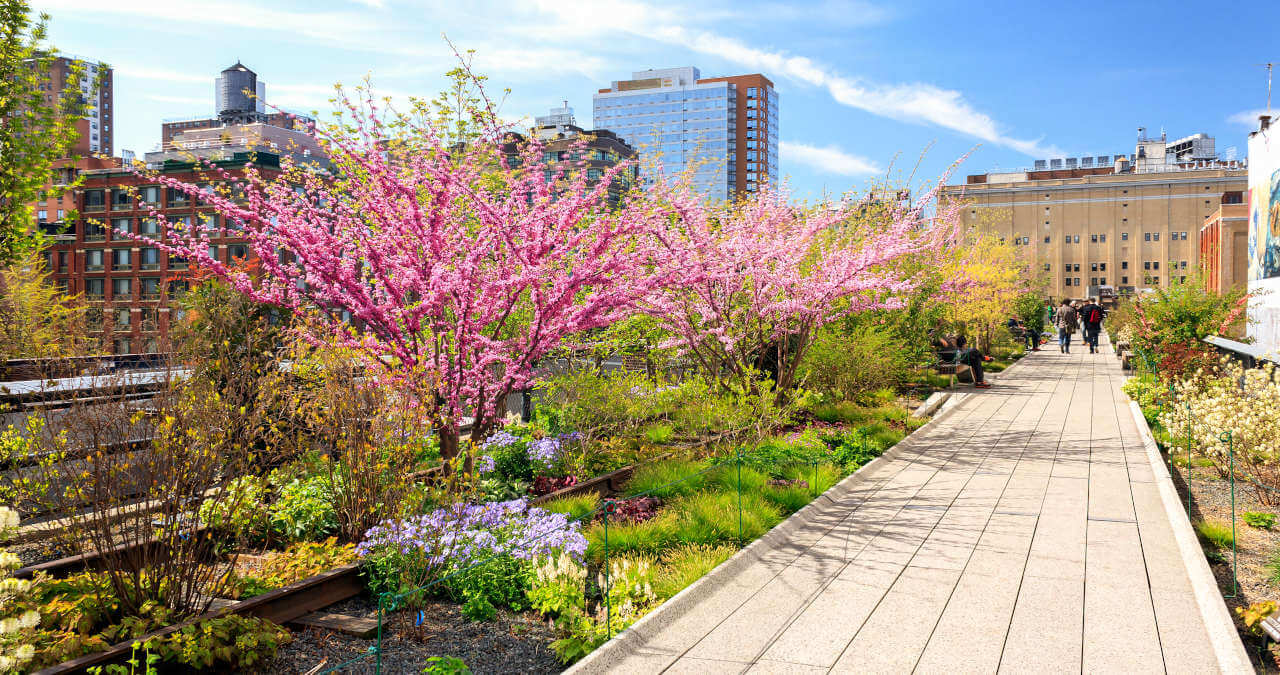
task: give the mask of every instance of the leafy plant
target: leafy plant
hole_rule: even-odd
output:
[[[1246,524],[1252,527],[1260,529],[1272,529],[1276,523],[1277,517],[1275,514],[1262,512],[1246,512],[1242,514],[1242,518]]]
[[[643,430],[644,435],[649,442],[656,444],[665,444],[670,442],[674,436],[675,430],[672,425],[665,423],[655,423],[650,425]]]
[[[235,589],[234,598],[248,598],[282,587],[351,562],[355,559],[354,544],[340,544],[332,537],[322,542],[301,542],[291,545],[284,551],[270,554],[260,567],[251,574],[237,577],[233,585]]]
[[[465,601],[461,608],[462,615],[472,621],[477,622],[485,622],[490,621],[495,618],[497,614],[497,610],[485,594],[481,592],[470,592],[465,595]]]
[[[465,663],[462,659],[450,656],[433,656],[426,660],[427,665],[422,672],[427,675],[471,675],[472,671]]]
[[[271,505],[270,516],[272,530],[289,541],[319,540],[338,530],[339,523],[332,490],[327,476],[313,476],[293,480],[281,487],[277,500]]]
[[[257,543],[265,540],[271,531],[271,519],[266,506],[268,490],[267,481],[261,477],[252,475],[237,478],[230,482],[225,489],[230,493],[225,499],[202,504],[198,512],[199,521],[204,525],[226,531],[242,541]]]
[[[165,637],[149,641],[152,649],[166,662],[172,662],[199,669],[212,669],[216,667],[250,668],[273,658],[280,646],[290,641],[291,635],[287,630],[265,619],[233,615],[201,620]]]
[[[837,322],[820,331],[817,338],[807,352],[800,367],[800,380],[806,388],[813,389],[841,401],[872,403],[883,398],[882,390],[891,390],[906,380],[913,363],[911,356],[894,334],[877,325],[857,325],[849,327]]]
[[[615,522],[638,523],[649,520],[656,516],[662,500],[652,497],[637,497],[615,502],[610,518]]]
[[[1277,608],[1277,602],[1268,600],[1253,603],[1247,607],[1237,607],[1235,610],[1249,632],[1255,635],[1265,635],[1264,631],[1261,626],[1261,622],[1276,612]]]

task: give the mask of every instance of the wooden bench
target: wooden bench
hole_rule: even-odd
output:
[[[967,364],[959,363],[955,360],[959,354],[958,350],[949,358],[941,352],[934,352],[939,360],[933,366],[936,372],[941,375],[947,375],[950,379],[950,386],[954,387],[956,381],[967,382],[973,382],[972,370]]]

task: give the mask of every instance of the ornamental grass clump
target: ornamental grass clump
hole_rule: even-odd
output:
[[[1275,366],[1269,363],[1260,368],[1246,369],[1234,361],[1224,359],[1215,377],[1201,372],[1173,384],[1173,400],[1159,415],[1159,421],[1178,445],[1184,447],[1189,435],[1193,449],[1203,453],[1213,461],[1219,472],[1225,475],[1234,467],[1236,477],[1250,483],[1261,503],[1270,506],[1280,503],[1280,419],[1280,385],[1275,380]],[[1225,438],[1230,431],[1230,444]]]
[[[392,604],[413,603],[430,594],[443,594],[458,598],[476,590],[469,586],[478,580],[486,568],[503,568],[507,583],[517,586],[492,595],[511,598],[516,590],[522,591],[532,568],[532,561],[538,557],[566,553],[579,559],[586,553],[587,542],[580,531],[580,525],[562,514],[529,507],[524,498],[511,501],[481,504],[456,504],[416,517],[388,520],[370,529],[355,551],[366,569],[374,593],[393,593]]]

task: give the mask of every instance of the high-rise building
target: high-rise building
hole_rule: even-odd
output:
[[[71,153],[78,156],[97,154],[111,156],[114,151],[112,123],[113,115],[113,69],[104,65],[81,57],[57,56],[50,60],[49,84],[46,103],[54,104],[67,88],[78,89],[87,104],[85,117],[76,123],[79,139]],[[73,64],[78,62],[82,64],[78,79],[73,71]]]
[[[694,187],[712,200],[726,200],[756,191],[777,174],[778,148],[777,126],[778,98],[771,81],[759,74],[702,79],[697,67],[636,71],[630,80],[616,81],[593,96],[594,127],[612,130],[640,153],[645,180],[653,180],[659,168],[667,178],[688,172]]]
[[[567,176],[573,172],[585,171],[588,186],[594,186],[612,168],[619,163],[636,159],[637,152],[613,132],[605,129],[585,130],[577,126],[573,111],[566,103],[560,108],[551,109],[548,115],[535,117],[536,125],[530,132],[541,142],[541,161],[546,178],[551,179],[558,175]],[[616,205],[624,192],[634,184],[638,177],[638,167],[633,165],[620,172],[608,186],[609,202]],[[521,135],[512,133],[503,148],[504,153],[512,156],[519,152],[525,140]]]
[[[1049,280],[1049,293],[1055,297],[1083,298],[1092,286],[1113,286],[1123,293],[1183,280],[1199,269],[1199,232],[1210,217],[1226,205],[1243,203],[1246,186],[1246,163],[1219,160],[1213,150],[1213,138],[1200,134],[1170,142],[1163,137],[1149,137],[1142,131],[1132,156],[1126,154],[1037,160],[1033,169],[970,175],[964,185],[944,186],[943,201],[964,200],[963,224],[984,227],[1025,250],[1028,262]]]

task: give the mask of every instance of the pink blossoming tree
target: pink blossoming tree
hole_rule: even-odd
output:
[[[636,302],[662,286],[670,274],[651,265],[652,238],[673,216],[661,193],[628,193],[621,208],[610,207],[608,186],[631,168],[624,162],[588,183],[584,170],[547,176],[537,140],[513,144],[491,114],[480,115],[476,136],[464,145],[426,116],[388,112],[367,94],[354,102],[343,95],[342,123],[309,130],[328,153],[332,171],[307,170],[283,157],[284,179],[268,178],[250,164],[241,175],[221,174],[233,188],[220,194],[160,176],[160,182],[196,197],[239,226],[262,267],[256,276],[232,269],[208,255],[208,239],[218,233],[201,223],[187,228],[160,218],[167,233],[161,247],[226,280],[247,295],[319,321],[331,338],[360,354],[375,371],[402,386],[440,438],[444,458],[457,456],[463,419],[472,418],[471,439],[478,440],[502,418],[507,395],[529,385],[537,361],[569,336],[606,325],[631,312]]]
[[[675,336],[671,342],[683,350],[708,378],[730,391],[757,393],[762,378],[772,379],[781,399],[794,386],[797,369],[821,326],[853,313],[901,306],[905,297],[919,282],[905,270],[940,250],[957,235],[957,205],[928,214],[937,193],[935,189],[911,206],[892,199],[803,208],[790,204],[781,192],[767,192],[733,206],[682,209],[682,220],[665,239],[678,280],[651,295],[645,309]]]

